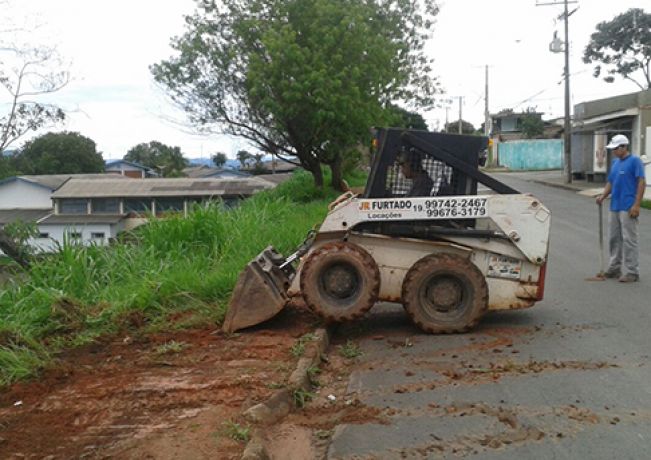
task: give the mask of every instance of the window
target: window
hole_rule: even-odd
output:
[[[82,233],[80,232],[72,232],[72,231],[68,233],[70,239],[78,240],[82,238]]]
[[[104,198],[102,199],[92,199],[91,202],[92,213],[103,214],[119,214],[119,199],[115,198]]]
[[[151,212],[151,201],[147,199],[124,199],[124,212],[127,213],[146,214]]]
[[[39,232],[37,238],[40,239],[45,239],[49,238],[49,233],[45,232]]]
[[[169,212],[184,212],[184,202],[183,198],[157,198],[155,201],[156,212],[157,214]]]
[[[59,214],[88,214],[87,199],[61,199],[59,202]]]
[[[92,232],[91,235],[91,239],[102,240],[105,238],[105,233],[103,232]]]

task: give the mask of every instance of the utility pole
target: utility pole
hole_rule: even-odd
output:
[[[564,22],[564,63],[564,80],[565,84],[564,99],[565,110],[564,117],[564,167],[565,183],[572,183],[571,158],[571,131],[570,108],[570,80],[569,57],[569,16],[575,12],[578,8],[574,9],[572,12],[568,12],[568,3],[579,3],[576,1],[563,0],[562,2],[536,3],[536,6],[559,5],[564,5],[564,13],[558,18],[563,18]]]
[[[489,105],[489,77],[488,64],[485,67],[485,100],[484,119],[485,117],[484,124],[484,135],[488,137],[491,131],[489,124],[490,124]]]
[[[458,133],[461,134],[462,134],[462,106],[463,96],[459,96],[459,114],[458,129]]]

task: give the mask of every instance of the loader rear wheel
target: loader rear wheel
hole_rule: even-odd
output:
[[[377,301],[380,285],[380,275],[378,267],[373,258],[367,251],[355,244],[347,242],[333,242],[325,244],[311,253],[304,264],[300,277],[301,292],[306,303],[314,312],[331,322],[340,322],[355,319],[364,315]]]
[[[487,309],[488,299],[488,289],[484,276],[474,264],[467,259],[455,254],[442,253],[428,256],[415,263],[408,272],[402,285],[402,298],[405,310],[415,324],[425,331],[431,333],[451,333],[467,331],[476,324]]]

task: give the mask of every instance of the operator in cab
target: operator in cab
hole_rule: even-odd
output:
[[[406,178],[411,180],[412,184],[406,196],[410,197],[429,196],[432,190],[434,184],[433,181],[424,169],[422,165],[422,157],[418,152],[412,151],[406,151],[399,154],[397,161],[401,168],[402,173]]]

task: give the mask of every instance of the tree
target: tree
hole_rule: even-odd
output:
[[[12,144],[31,131],[54,125],[64,120],[65,115],[62,109],[55,105],[38,101],[39,97],[56,92],[69,82],[69,72],[61,70],[63,66],[55,48],[21,44],[19,40],[21,35],[28,35],[30,42],[33,38],[29,31],[14,26],[10,13],[5,17],[0,17],[0,24],[4,27],[0,31],[0,177],[16,173],[13,162],[3,157],[3,152]],[[0,250],[26,268],[27,264],[19,247],[15,245],[13,238],[0,227]],[[0,12],[4,13],[9,10],[7,1],[0,1]]]
[[[159,171],[162,176],[167,177],[178,177],[183,175],[182,170],[188,166],[188,160],[184,158],[180,148],[178,147],[171,147],[157,141],[150,141],[152,142],[138,144],[129,150],[123,159],[127,161],[135,162]]]
[[[267,173],[268,171],[263,162],[264,154],[262,153],[252,154],[253,161],[254,159],[254,164],[252,169],[251,172],[253,175],[258,175]]]
[[[226,163],[227,159],[226,153],[218,152],[211,157],[212,161],[217,168],[221,168]]]
[[[633,8],[609,21],[599,23],[584,51],[583,60],[586,64],[597,62],[593,75],[597,78],[605,74],[604,81],[611,83],[615,80],[615,75],[619,75],[624,79],[632,81],[642,90],[651,89],[651,14],[646,14],[643,9]],[[641,83],[632,75],[640,72],[645,82]]]
[[[544,132],[544,123],[539,114],[536,113],[535,110],[528,110],[521,119],[521,124],[520,128],[524,136],[529,139],[534,138],[541,136]]]
[[[461,119],[462,127],[462,134],[468,135],[471,134],[475,134],[476,131],[474,127],[471,123]],[[450,122],[445,125],[445,133],[458,133],[458,128],[459,120]]]
[[[13,162],[11,157],[6,156],[0,153],[0,180],[7,177],[13,176],[19,174],[19,173],[15,168],[14,162]]]
[[[236,155],[237,158],[240,163],[241,167],[244,168],[249,160],[253,158],[253,157],[248,151],[244,150],[239,150]]]
[[[391,106],[395,114],[395,121],[391,123],[394,126],[403,127],[411,129],[422,130],[427,130],[429,129],[423,117],[418,113],[409,111],[400,107],[396,106]]]
[[[28,31],[11,27],[0,31],[0,153],[31,131],[36,131],[45,127],[51,127],[66,119],[62,109],[56,105],[39,101],[42,96],[56,92],[66,86],[69,81],[69,73],[63,69],[64,65],[55,48],[21,43],[19,38],[26,34],[29,41],[33,39]],[[9,4],[0,0],[0,6]],[[3,25],[7,24],[3,18]]]
[[[408,100],[413,106],[430,107],[439,85],[431,73],[431,59],[424,55],[424,46],[438,8],[433,3],[422,0],[241,0],[206,0],[199,3],[197,13],[186,18],[187,32],[172,41],[178,55],[152,66],[151,70],[156,80],[186,113],[190,121],[203,129],[243,137],[261,150],[302,166],[312,174],[317,186],[323,186],[322,163],[332,168],[333,186],[341,188],[342,153],[370,139],[369,127],[382,124],[389,118],[385,107],[394,99]]]
[[[60,133],[48,133],[26,142],[21,151],[9,159],[22,174],[66,174],[89,173],[100,173],[104,171],[104,161],[101,154],[96,151],[96,145],[94,141],[76,132],[64,132]]]

